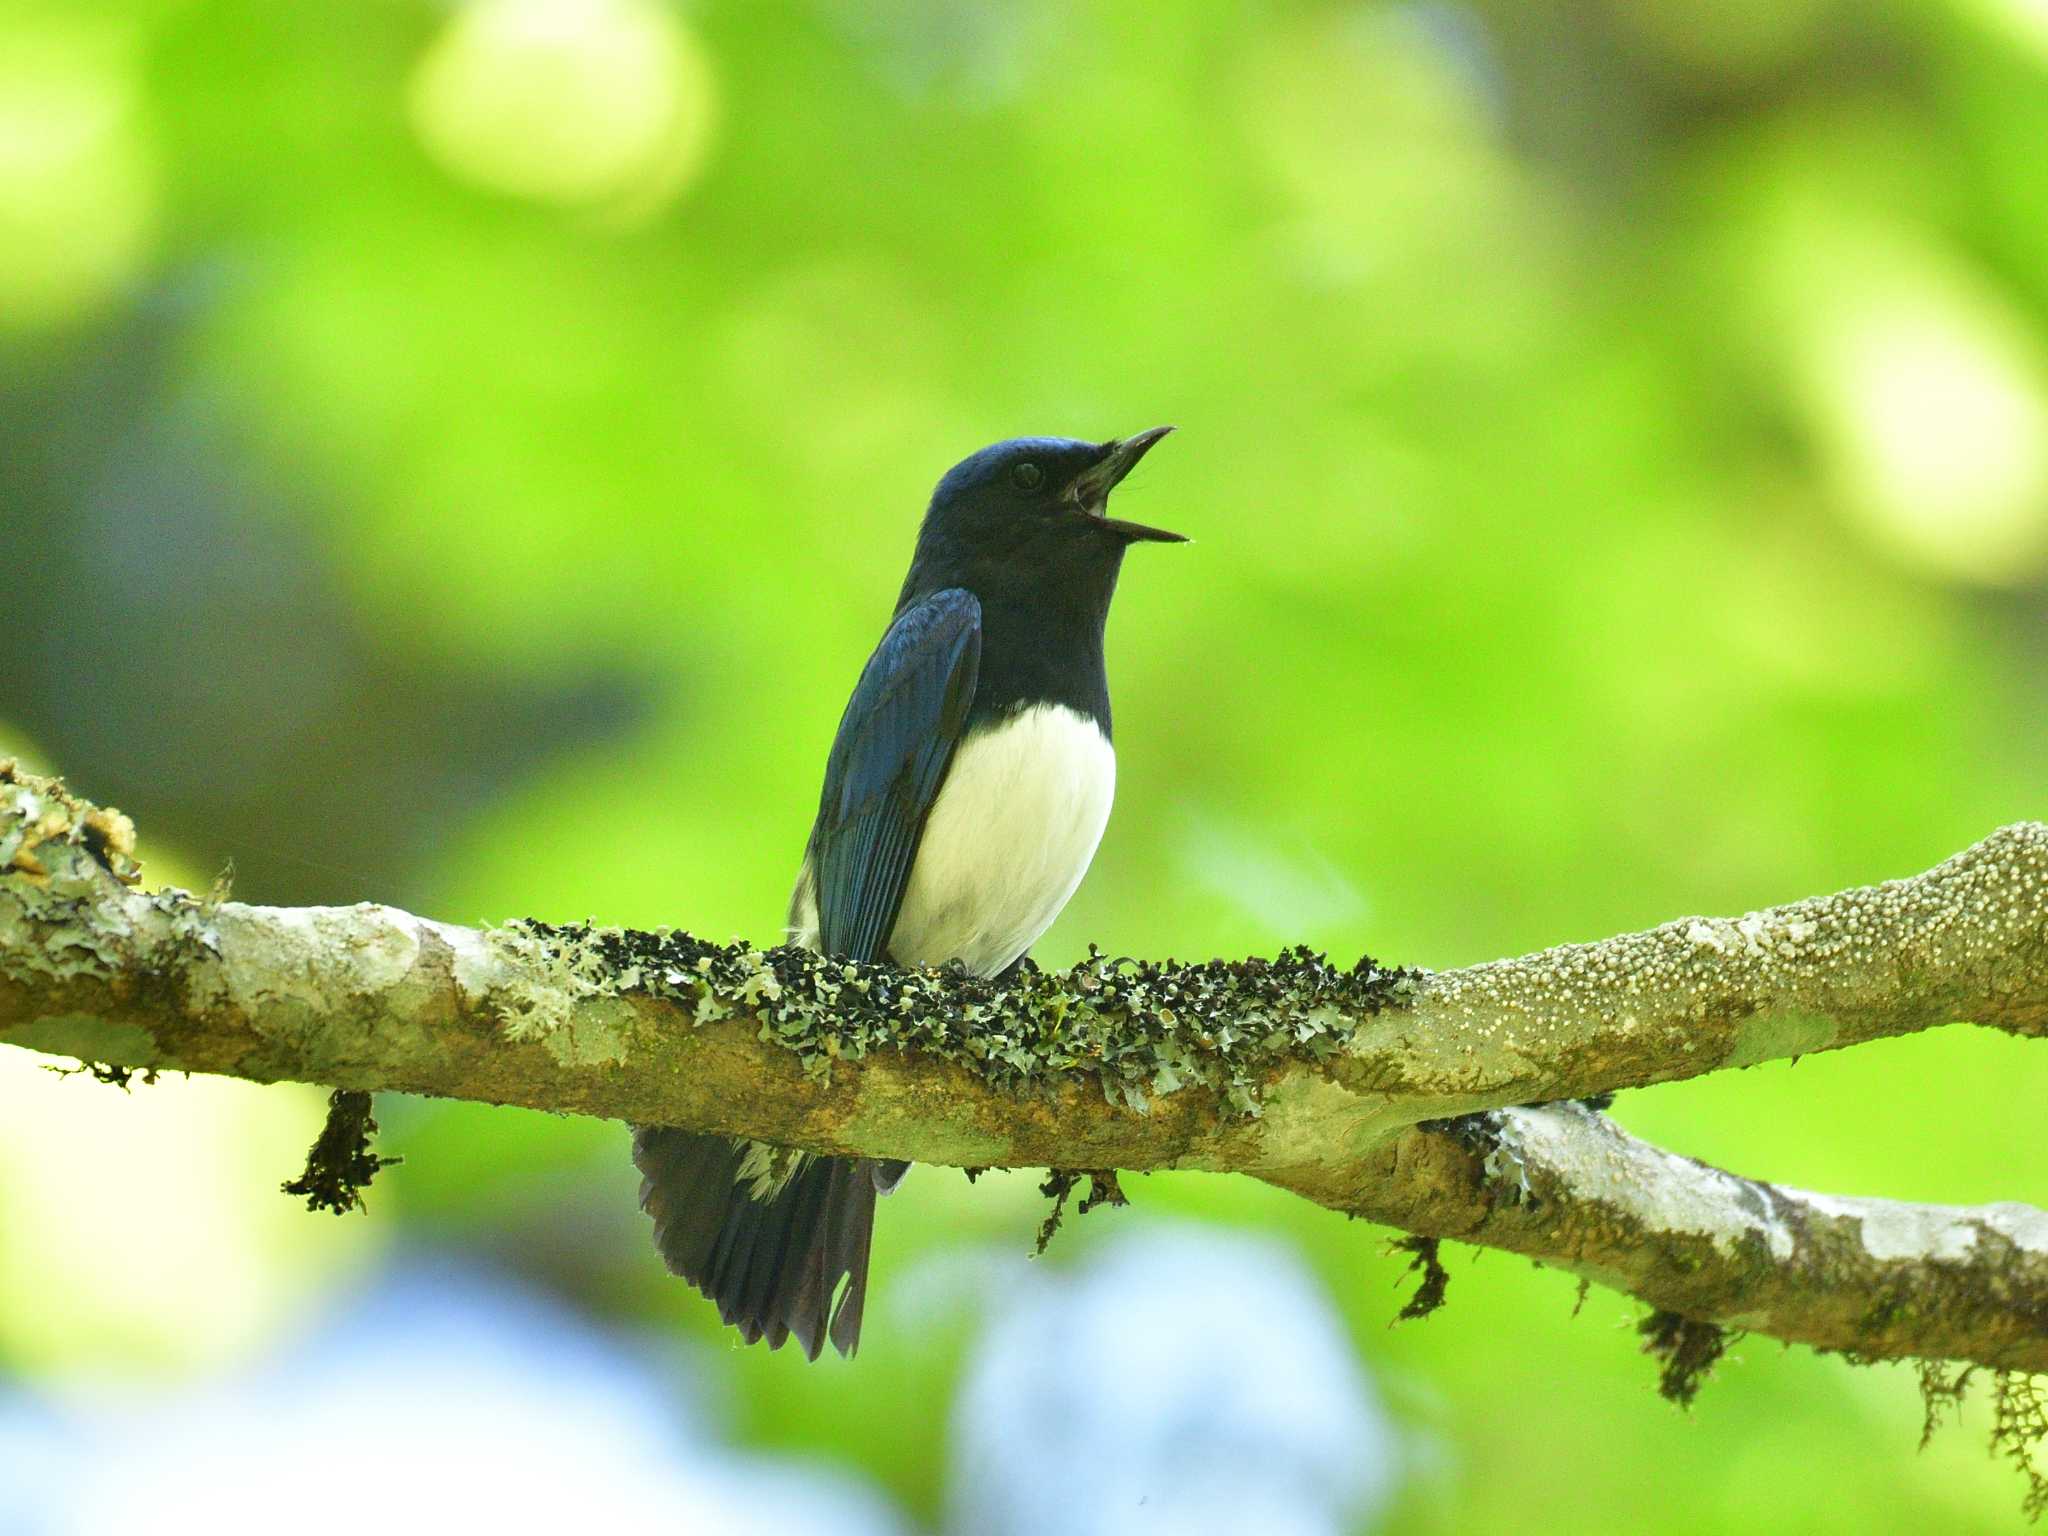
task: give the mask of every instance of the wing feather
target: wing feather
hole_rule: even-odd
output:
[[[812,843],[821,948],[827,953],[868,961],[882,955],[903,897],[918,839],[967,721],[977,679],[982,635],[979,600],[963,589],[949,589],[926,598],[901,612],[871,657],[847,706],[830,756]]]

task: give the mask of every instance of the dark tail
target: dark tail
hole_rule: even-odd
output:
[[[773,1194],[758,1200],[740,1176],[751,1144],[704,1133],[641,1126],[634,1131],[634,1159],[643,1176],[640,1205],[654,1219],[656,1244],[668,1268],[718,1304],[724,1322],[737,1328],[747,1344],[764,1339],[775,1349],[793,1335],[810,1360],[818,1358],[827,1336],[843,1356],[856,1353],[862,1319],[877,1188],[893,1186],[901,1171],[865,1159],[809,1159]]]

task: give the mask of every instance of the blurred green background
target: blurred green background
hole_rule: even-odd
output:
[[[1181,429],[1118,496],[1125,515],[1186,530],[1196,544],[1132,556],[1110,630],[1123,794],[1092,874],[1037,954],[1241,955],[1295,942],[1437,967],[1918,871],[2005,821],[2048,813],[2048,13],[2042,0],[1564,0],[1398,5],[488,0],[305,6],[265,0],[8,1],[0,24],[0,746],[138,817],[150,879],[201,888],[230,861],[246,900],[396,902],[449,920],[594,919],[773,939],[839,707],[885,619],[931,482],[965,452],[1005,435]],[[737,1441],[847,1467],[921,1525],[941,1520],[953,1399],[975,1324],[920,1312],[918,1274],[968,1248],[1022,1253],[1040,1214],[1032,1179],[922,1174],[883,1208],[865,1352],[855,1367],[725,1349],[704,1306],[659,1272],[618,1126],[394,1099],[368,1219],[311,1218],[275,1193],[319,1123],[318,1092],[175,1080],[125,1095],[0,1059],[0,1380],[35,1400],[177,1392],[266,1360],[396,1254],[452,1250],[521,1277],[607,1329],[691,1351]],[[1115,1229],[1165,1217],[1278,1235],[1312,1266],[1401,1436],[1393,1505],[1356,1518],[1410,1531],[2008,1530],[2019,1483],[1984,1455],[1982,1403],[1920,1455],[1912,1375],[1744,1342],[1685,1416],[1658,1402],[1624,1302],[1506,1258],[1455,1251],[1449,1309],[1391,1332],[1403,1265],[1376,1232],[1240,1180],[1135,1179],[1133,1209],[1073,1222],[1045,1265],[1076,1266]],[[2045,1202],[2042,1052],[1963,1029],[1623,1097],[1631,1128],[1748,1174],[1861,1195]]]

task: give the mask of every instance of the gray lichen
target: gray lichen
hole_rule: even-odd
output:
[[[83,847],[103,868],[124,884],[136,884],[141,874],[135,855],[135,830],[131,819],[115,808],[98,806],[74,794],[62,780],[28,773],[12,757],[0,758],[0,871],[44,883],[53,876],[48,853],[64,847]]]
[[[58,983],[75,976],[111,975],[119,968],[130,925],[108,920],[95,901],[109,882],[126,887],[139,881],[132,822],[119,811],[94,805],[73,793],[61,780],[27,773],[12,758],[0,759],[0,878],[6,881],[11,899],[0,905],[0,970],[24,980],[39,978]]]
[[[538,924],[516,922],[490,930],[486,939],[495,957],[506,963],[494,969],[490,995],[507,1040],[539,1042],[563,1066],[596,1066],[625,1059],[625,1038],[616,1020],[607,1016],[604,1001],[639,988],[637,971],[615,971],[595,944],[558,941]]]

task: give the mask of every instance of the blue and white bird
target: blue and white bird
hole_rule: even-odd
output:
[[[1136,541],[1182,542],[1184,536],[1107,516],[1108,494],[1170,429],[1162,427],[1103,444],[1056,438],[1015,438],[979,451],[947,472],[932,496],[892,621],[856,684],[828,758],[821,801],[790,904],[791,941],[833,955],[919,967],[955,963],[974,976],[997,977],[1018,964],[1079,886],[1106,826],[1116,778],[1103,640],[1125,550]],[[828,1338],[846,1356],[859,1344],[876,1194],[895,1188],[907,1163],[818,1157],[671,1127],[636,1130],[635,1156],[658,1247],[670,1270],[698,1287],[747,1341],[779,1347],[790,1337],[814,1360]]]

